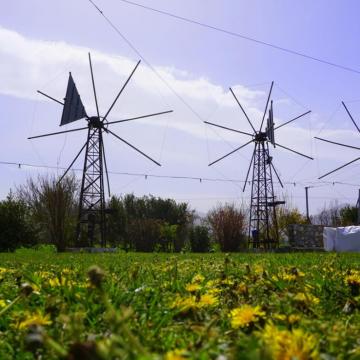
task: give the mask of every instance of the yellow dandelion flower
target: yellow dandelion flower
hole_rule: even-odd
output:
[[[286,320],[286,315],[282,314],[275,314],[271,317],[274,319],[282,321]]]
[[[260,306],[255,306],[255,307],[248,305],[241,306],[243,307],[232,309],[230,313],[231,322],[231,326],[236,329],[237,328],[241,328],[246,327],[252,323],[256,322],[261,318],[265,316],[265,312],[261,311],[261,310]]]
[[[283,274],[283,280],[290,281],[295,281],[297,278],[297,276],[293,274]]]
[[[6,305],[7,305],[5,300],[1,299],[0,300],[0,308],[6,307]]]
[[[201,296],[199,301],[198,301],[197,305],[199,308],[204,307],[209,307],[218,305],[219,301],[218,297],[212,294],[210,294],[209,293]]]
[[[217,280],[210,280],[206,282],[205,287],[208,288],[212,288],[216,287],[219,283],[219,281]]]
[[[236,289],[238,293],[239,292],[241,294],[246,294],[248,292],[248,288],[246,284],[244,283],[240,283],[237,287]]]
[[[291,314],[290,316],[289,314],[288,320],[289,324],[294,324],[299,322],[301,318],[300,316],[295,314]]]
[[[290,360],[295,359],[300,360],[319,359],[318,346],[318,340],[313,335],[305,333],[302,329],[295,329],[291,331],[285,330],[280,330],[272,324],[267,324],[261,336],[265,346],[266,351],[270,353],[272,359],[279,360]]]
[[[198,306],[196,304],[196,300],[195,296],[187,297],[183,298],[179,296],[175,299],[175,300],[171,305],[170,307],[172,308],[176,308],[182,312],[185,312],[191,310],[189,309],[194,309]]]
[[[52,278],[48,280],[49,285],[52,287],[56,287],[61,286],[61,284],[59,278]]]
[[[351,274],[346,276],[344,280],[347,285],[352,286],[360,286],[360,272],[351,271],[353,272]]]
[[[23,330],[28,328],[33,325],[40,325],[45,326],[43,325],[48,325],[52,324],[52,322],[49,317],[49,315],[46,315],[44,316],[39,313],[34,313],[36,314],[29,314],[27,318],[24,320],[18,323],[18,326],[17,326],[19,330]]]
[[[164,357],[164,360],[181,360],[186,359],[185,352],[185,350],[177,349],[173,350],[172,350],[166,353]]]
[[[186,291],[191,292],[195,292],[201,289],[201,286],[199,284],[195,283],[190,283],[185,286]]]
[[[306,304],[311,304],[315,305],[319,303],[320,301],[320,299],[308,292],[307,293],[301,292],[300,292],[295,295],[294,300],[299,301],[297,302],[302,302]]]
[[[192,280],[192,283],[200,283],[204,281],[205,277],[203,275],[199,274],[198,274],[194,276]]]

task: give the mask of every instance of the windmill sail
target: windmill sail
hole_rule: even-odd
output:
[[[61,121],[60,126],[62,126],[75,121],[83,118],[87,116],[85,109],[80,97],[73,79],[70,72],[68,83],[65,100]]]
[[[267,136],[271,144],[273,144],[275,147],[274,127],[273,116],[273,107],[271,102],[271,106],[269,110],[269,116],[267,120],[267,126],[266,130]]]

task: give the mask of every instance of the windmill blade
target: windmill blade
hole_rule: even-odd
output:
[[[90,69],[91,73],[92,83],[94,95],[96,107],[98,119],[100,117],[99,113],[99,109],[98,104],[96,91],[94,78],[92,64],[90,51],[88,54]]]
[[[76,86],[71,73],[69,73],[68,83],[66,92],[64,105],[61,119],[60,126],[62,126],[75,121],[79,120],[83,118],[87,118],[87,114]]]
[[[108,171],[106,158],[105,151],[104,143],[102,140],[102,149],[104,162],[106,175],[107,182],[108,192],[109,197],[111,197],[110,186],[109,176]]]
[[[354,149],[359,150],[360,150],[360,148],[358,147],[353,146],[340,143],[332,141],[318,137],[316,137],[314,138],[325,142],[326,142],[341,146]]]
[[[260,132],[261,132],[263,125],[264,121],[267,111],[268,106],[270,99],[274,83],[274,81],[272,81],[270,89],[267,100],[263,116],[260,128]]]
[[[135,67],[119,92],[109,109],[105,115],[102,121],[106,121],[105,120],[109,114],[116,103],[119,97],[125,88],[136,70],[139,65],[141,61],[142,60],[139,60]]]
[[[284,187],[279,175],[278,174],[278,173],[275,167],[272,162],[270,163],[273,170],[274,170],[274,174],[275,173],[278,180],[282,188],[284,188]]]
[[[168,110],[170,111],[167,111],[156,113],[140,116],[132,118],[125,119],[121,120],[108,122],[107,124],[113,124],[125,122],[140,119],[155,116],[170,113],[174,111],[172,110]]]
[[[38,93],[54,101],[55,102],[61,104],[59,105],[64,105],[64,103],[58,100],[43,92],[39,90],[37,90]]]
[[[359,133],[360,131],[360,130],[358,126],[352,116],[350,112],[344,102],[342,100],[342,105],[343,105],[350,118],[357,129]]]
[[[32,139],[44,137],[55,135],[62,134],[66,133],[79,131],[83,130],[88,129],[88,127],[85,127],[81,128],[74,129],[63,131],[51,133],[44,134],[30,137],[28,137],[28,139]]]
[[[161,164],[156,161],[134,146],[125,140],[123,139],[113,132],[109,130],[107,130],[108,132],[132,148],[156,164],[156,165],[161,166]]]
[[[254,132],[255,134],[256,132],[256,131],[248,116],[245,111],[241,104],[237,98],[231,87],[229,88],[232,94],[242,111],[248,121]]]
[[[206,121],[204,121],[204,123],[210,125],[224,129],[238,133],[250,136],[252,136],[254,135],[246,132],[245,132],[237,130],[230,128],[220,125]]]
[[[246,187],[246,186],[248,179],[252,164],[254,160],[254,158],[256,151],[257,145],[256,143],[252,156],[249,167],[247,173],[245,181],[243,188],[243,192],[245,191]]]
[[[58,181],[57,184],[59,184],[67,174],[78,158],[84,149],[87,145],[88,141],[87,140],[80,150],[74,159],[66,170]],[[89,141],[92,136],[93,135],[91,135],[89,139]]]
[[[250,140],[250,141],[243,145],[235,149],[229,153],[216,160],[208,165],[209,166],[211,166],[216,163],[232,154],[244,147],[251,143],[252,142],[254,141],[252,140]]]
[[[301,153],[289,148],[284,146],[277,143],[275,143],[275,145],[285,149],[299,155],[309,159],[313,160],[315,159],[311,157]]]
[[[341,169],[352,163],[353,163],[360,159],[360,157],[358,158],[357,158],[337,168],[325,174],[318,178],[319,179],[321,179]]]
[[[312,110],[310,110],[306,112],[286,122],[274,128],[274,130],[276,130],[296,120],[312,112],[310,111]]]

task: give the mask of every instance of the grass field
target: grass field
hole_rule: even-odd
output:
[[[360,359],[360,254],[230,254],[183,255],[153,254],[56,254],[40,251],[23,251],[15,254],[0,254],[0,359],[66,358],[71,359],[234,359]]]

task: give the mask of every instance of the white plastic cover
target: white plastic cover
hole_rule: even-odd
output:
[[[323,232],[323,242],[325,251],[335,251],[335,246],[336,232],[336,228],[328,227],[324,227]]]
[[[335,251],[344,252],[350,251],[354,252],[355,251],[359,251],[360,253],[360,226],[350,226],[346,227],[342,227],[336,228],[335,249]]]

